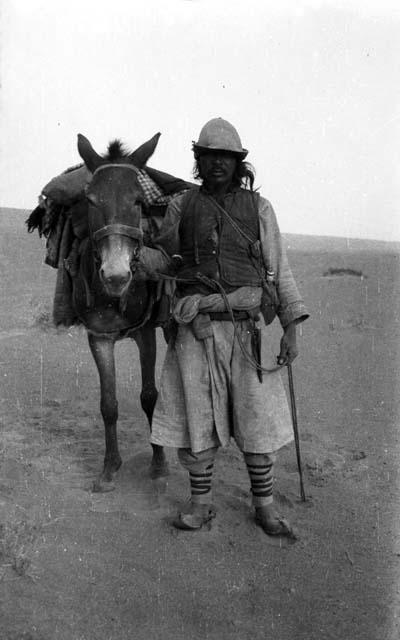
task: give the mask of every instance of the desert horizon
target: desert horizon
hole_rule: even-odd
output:
[[[341,236],[336,236],[312,234],[301,234],[282,231],[282,235],[285,241],[285,246],[297,250],[308,250],[312,248],[315,251],[323,251],[327,250],[338,251],[349,251],[376,250],[400,252],[400,240],[384,240],[373,238],[361,238]],[[10,215],[15,215],[22,218],[29,215],[36,205],[33,205],[32,209],[19,208],[15,207],[0,207],[0,217],[6,221]],[[12,219],[7,221],[12,222]]]

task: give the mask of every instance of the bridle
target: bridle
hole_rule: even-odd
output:
[[[141,228],[119,223],[113,223],[104,226],[95,231],[91,234],[93,246],[96,255],[98,252],[98,242],[104,238],[111,235],[120,235],[128,237],[138,241],[137,247],[135,249],[132,262],[134,263],[138,261],[139,257],[139,252],[143,245],[143,231]],[[128,169],[134,171],[136,175],[140,172],[135,166],[126,163],[116,164],[107,163],[98,167],[93,173],[93,177],[101,171],[108,168],[112,167],[113,169],[117,168]],[[95,206],[92,202],[90,206]]]

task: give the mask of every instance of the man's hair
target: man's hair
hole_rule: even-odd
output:
[[[236,163],[236,167],[232,179],[232,185],[236,187],[241,187],[253,191],[253,189],[255,178],[255,170],[253,166],[249,163],[238,159]],[[194,179],[198,180],[202,179],[199,160],[199,156],[195,156],[195,161],[193,171],[193,175]]]

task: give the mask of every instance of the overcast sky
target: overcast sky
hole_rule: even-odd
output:
[[[141,0],[1,0],[1,103],[0,206],[33,209],[41,188],[56,174],[79,161],[75,138],[79,131],[90,139],[98,152],[104,153],[109,140],[120,136],[132,150],[159,130],[163,134],[150,165],[190,180],[193,164],[191,141],[197,138],[202,125],[212,117],[221,116],[235,124],[256,170],[256,184],[276,209],[282,232],[400,240],[399,210],[400,198],[400,2],[363,0],[289,2],[273,0]]]

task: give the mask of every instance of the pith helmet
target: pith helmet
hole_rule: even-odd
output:
[[[242,161],[247,155],[248,151],[243,148],[238,132],[228,121],[219,117],[209,120],[203,127],[200,132],[199,138],[197,142],[193,142],[193,151],[200,153],[209,150],[219,150],[228,151],[237,154]]]

